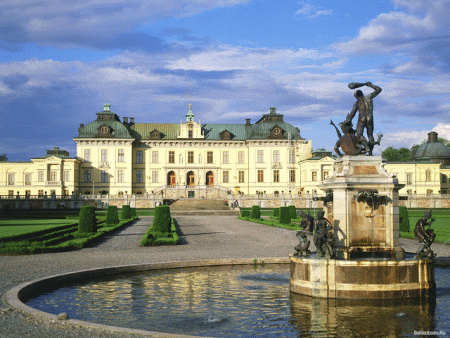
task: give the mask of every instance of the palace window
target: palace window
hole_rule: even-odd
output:
[[[188,130],[188,138],[193,138],[193,130]]]
[[[445,174],[441,174],[441,183],[447,183],[447,176]]]
[[[264,154],[263,150],[258,150],[257,153],[257,163],[263,163],[264,161]]]
[[[107,149],[101,149],[101,163],[107,163],[108,161],[108,153]]]
[[[108,175],[107,171],[102,170],[101,173],[101,182],[103,183],[107,183],[108,181]]]
[[[38,190],[38,197],[42,197],[44,195],[44,191],[42,190]]]
[[[15,174],[8,174],[8,185],[14,185],[15,183]]]
[[[152,163],[159,163],[159,152],[157,151],[152,151]]]
[[[38,180],[39,182],[43,182],[44,180],[44,171],[38,171]]]
[[[239,171],[238,174],[239,183],[245,183],[245,172],[243,171]]]
[[[228,151],[224,151],[223,154],[223,162],[224,164],[228,164],[229,162],[229,153]]]
[[[429,170],[427,170],[425,175],[426,177],[426,182],[431,182],[431,171]]]
[[[412,184],[412,177],[413,177],[411,173],[407,173],[409,174],[406,174],[406,179],[407,183],[405,184],[410,185]]]
[[[175,152],[173,151],[169,151],[169,163],[175,163]]]
[[[192,151],[188,151],[188,163],[190,163],[190,164],[194,163],[194,152]]]
[[[223,171],[223,183],[229,183],[229,171]]]
[[[294,149],[290,149],[289,152],[289,163],[295,163],[295,151]]]
[[[50,181],[54,182],[57,181],[57,172],[56,170],[52,170],[50,173]]]
[[[9,190],[8,192],[8,196],[9,198],[13,198],[14,196],[14,190]]]
[[[158,175],[158,171],[152,171],[152,183],[158,183],[159,179]]]
[[[90,162],[91,160],[91,150],[89,149],[85,149],[84,152],[84,159],[86,162]]]
[[[26,190],[25,192],[25,196],[30,196],[31,195],[31,191],[30,190]]]
[[[67,170],[65,170],[63,174],[63,177],[64,181],[68,182],[70,179],[70,172]]]
[[[273,153],[273,163],[279,163],[280,161],[280,151],[278,150],[274,150]]]
[[[141,170],[137,170],[136,173],[136,183],[143,183],[143,171]]]
[[[213,153],[212,151],[208,151],[207,154],[207,163],[213,163]]]
[[[258,178],[257,178],[259,183],[264,182],[264,170],[258,170],[257,175],[258,173]]]
[[[31,185],[32,178],[32,174],[25,174],[25,185]]]
[[[312,181],[315,182],[317,181],[317,171],[313,171],[312,174]]]
[[[280,175],[279,170],[274,170],[273,173],[273,182],[275,183],[279,183],[280,179]]]
[[[125,162],[124,156],[125,157],[124,149],[119,149],[118,152],[118,162]]]
[[[324,180],[328,178],[329,174],[329,172],[327,171],[323,171],[322,176],[322,180]]]
[[[295,183],[296,179],[296,175],[295,170],[290,170],[290,183]]]
[[[138,164],[142,164],[143,162],[143,152],[142,150],[138,150],[137,152],[136,150],[136,163]]]
[[[239,151],[238,154],[238,163],[243,164],[241,163],[245,163],[245,158],[244,151]]]
[[[117,182],[122,183],[124,182],[124,170],[118,170],[117,175]]]
[[[84,182],[91,182],[91,171],[89,168],[88,170],[84,170]]]

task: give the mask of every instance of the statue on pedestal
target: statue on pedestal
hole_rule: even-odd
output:
[[[317,253],[319,257],[324,257],[328,259],[333,258],[335,250],[334,249],[334,235],[329,231],[333,229],[333,227],[331,224],[324,216],[325,212],[320,210],[317,214],[317,218],[314,222],[314,243],[316,247]]]
[[[344,134],[343,136],[332,120],[331,123],[336,129],[339,139],[335,146],[335,150],[338,155],[342,156],[339,150],[340,147],[346,155],[353,155],[366,154],[371,156],[374,145],[379,145],[383,134],[378,134],[378,138],[375,142],[373,135],[374,130],[373,115],[373,98],[377,96],[382,90],[380,87],[374,85],[370,82],[365,83],[351,83],[348,85],[350,89],[358,88],[363,86],[367,86],[374,89],[375,91],[365,97],[361,90],[357,90],[354,95],[357,100],[353,106],[351,112],[347,115],[346,120],[339,124]],[[353,129],[352,120],[356,114],[357,110],[359,112],[356,130]],[[368,140],[364,136],[364,129],[366,128]]]
[[[416,253],[416,258],[431,258],[435,257],[435,253],[431,250],[431,246],[435,239],[436,235],[432,229],[430,229],[431,224],[436,220],[431,217],[431,210],[424,212],[424,216],[417,221],[414,232],[415,236],[419,239],[419,247]],[[424,228],[428,225],[428,229]],[[427,220],[430,219],[430,222]]]
[[[296,254],[293,255],[297,256],[301,256],[308,257],[311,253],[309,249],[310,244],[310,240],[307,238],[306,233],[302,231],[298,231],[296,235],[297,237],[300,241],[298,245],[293,248],[296,250]]]

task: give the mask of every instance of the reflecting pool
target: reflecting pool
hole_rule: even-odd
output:
[[[224,266],[151,271],[132,274],[110,276],[60,288],[40,295],[27,301],[27,305],[54,314],[67,312],[70,318],[110,325],[139,329],[191,335],[223,337],[345,337],[408,337],[419,336],[418,332],[433,332],[450,333],[450,290],[449,286],[450,269],[436,268],[437,295],[435,301],[404,300],[396,301],[360,301],[311,298],[289,292],[289,265],[248,266]]]

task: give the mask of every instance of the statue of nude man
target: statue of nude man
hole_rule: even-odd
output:
[[[368,148],[369,155],[372,155],[372,151],[375,144],[380,143],[375,141],[373,135],[374,130],[373,113],[373,98],[377,96],[382,90],[380,87],[373,85],[370,81],[365,83],[351,83],[348,85],[350,89],[358,88],[363,86],[367,86],[374,89],[372,93],[366,96],[365,97],[361,90],[357,90],[354,95],[357,100],[354,105],[352,110],[347,116],[345,121],[343,123],[350,123],[358,110],[359,114],[356,129],[356,136],[359,141],[364,141],[363,133],[365,128],[367,132],[369,146],[369,150]]]

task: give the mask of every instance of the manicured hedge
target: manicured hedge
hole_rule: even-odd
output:
[[[81,233],[93,233],[97,232],[97,220],[95,214],[95,210],[94,206],[90,205],[86,205],[88,206],[82,206],[80,210],[79,217],[78,232]]]
[[[118,210],[117,206],[110,206],[112,205],[108,206],[107,213],[106,224],[110,225],[119,223]]]
[[[137,215],[136,208],[130,208],[130,218],[132,218],[132,219],[137,217]]]
[[[247,209],[241,209],[241,217],[243,217],[250,218],[251,214],[251,211]]]
[[[251,209],[251,213],[250,218],[255,219],[260,219],[261,217],[260,208],[261,207],[257,205],[253,205]]]
[[[121,211],[121,213],[120,218],[123,219],[131,219],[130,206],[128,205],[123,205]]]
[[[279,222],[282,224],[290,224],[291,222],[291,212],[289,208],[290,207],[280,207],[279,216]]]
[[[410,230],[410,225],[408,211],[407,207],[403,206],[399,206],[399,217],[401,220],[400,224],[399,225],[399,230],[403,232],[409,232]]]
[[[298,217],[296,209],[294,205],[289,205],[291,206],[288,206],[290,214],[290,218],[292,219],[296,219]]]
[[[272,217],[275,218],[279,218],[280,210],[279,208],[274,208],[273,210]]]
[[[170,232],[171,222],[171,220],[170,209],[168,205],[160,205],[155,208],[155,214],[153,222],[151,226],[151,228],[155,231],[164,232],[162,233]]]

